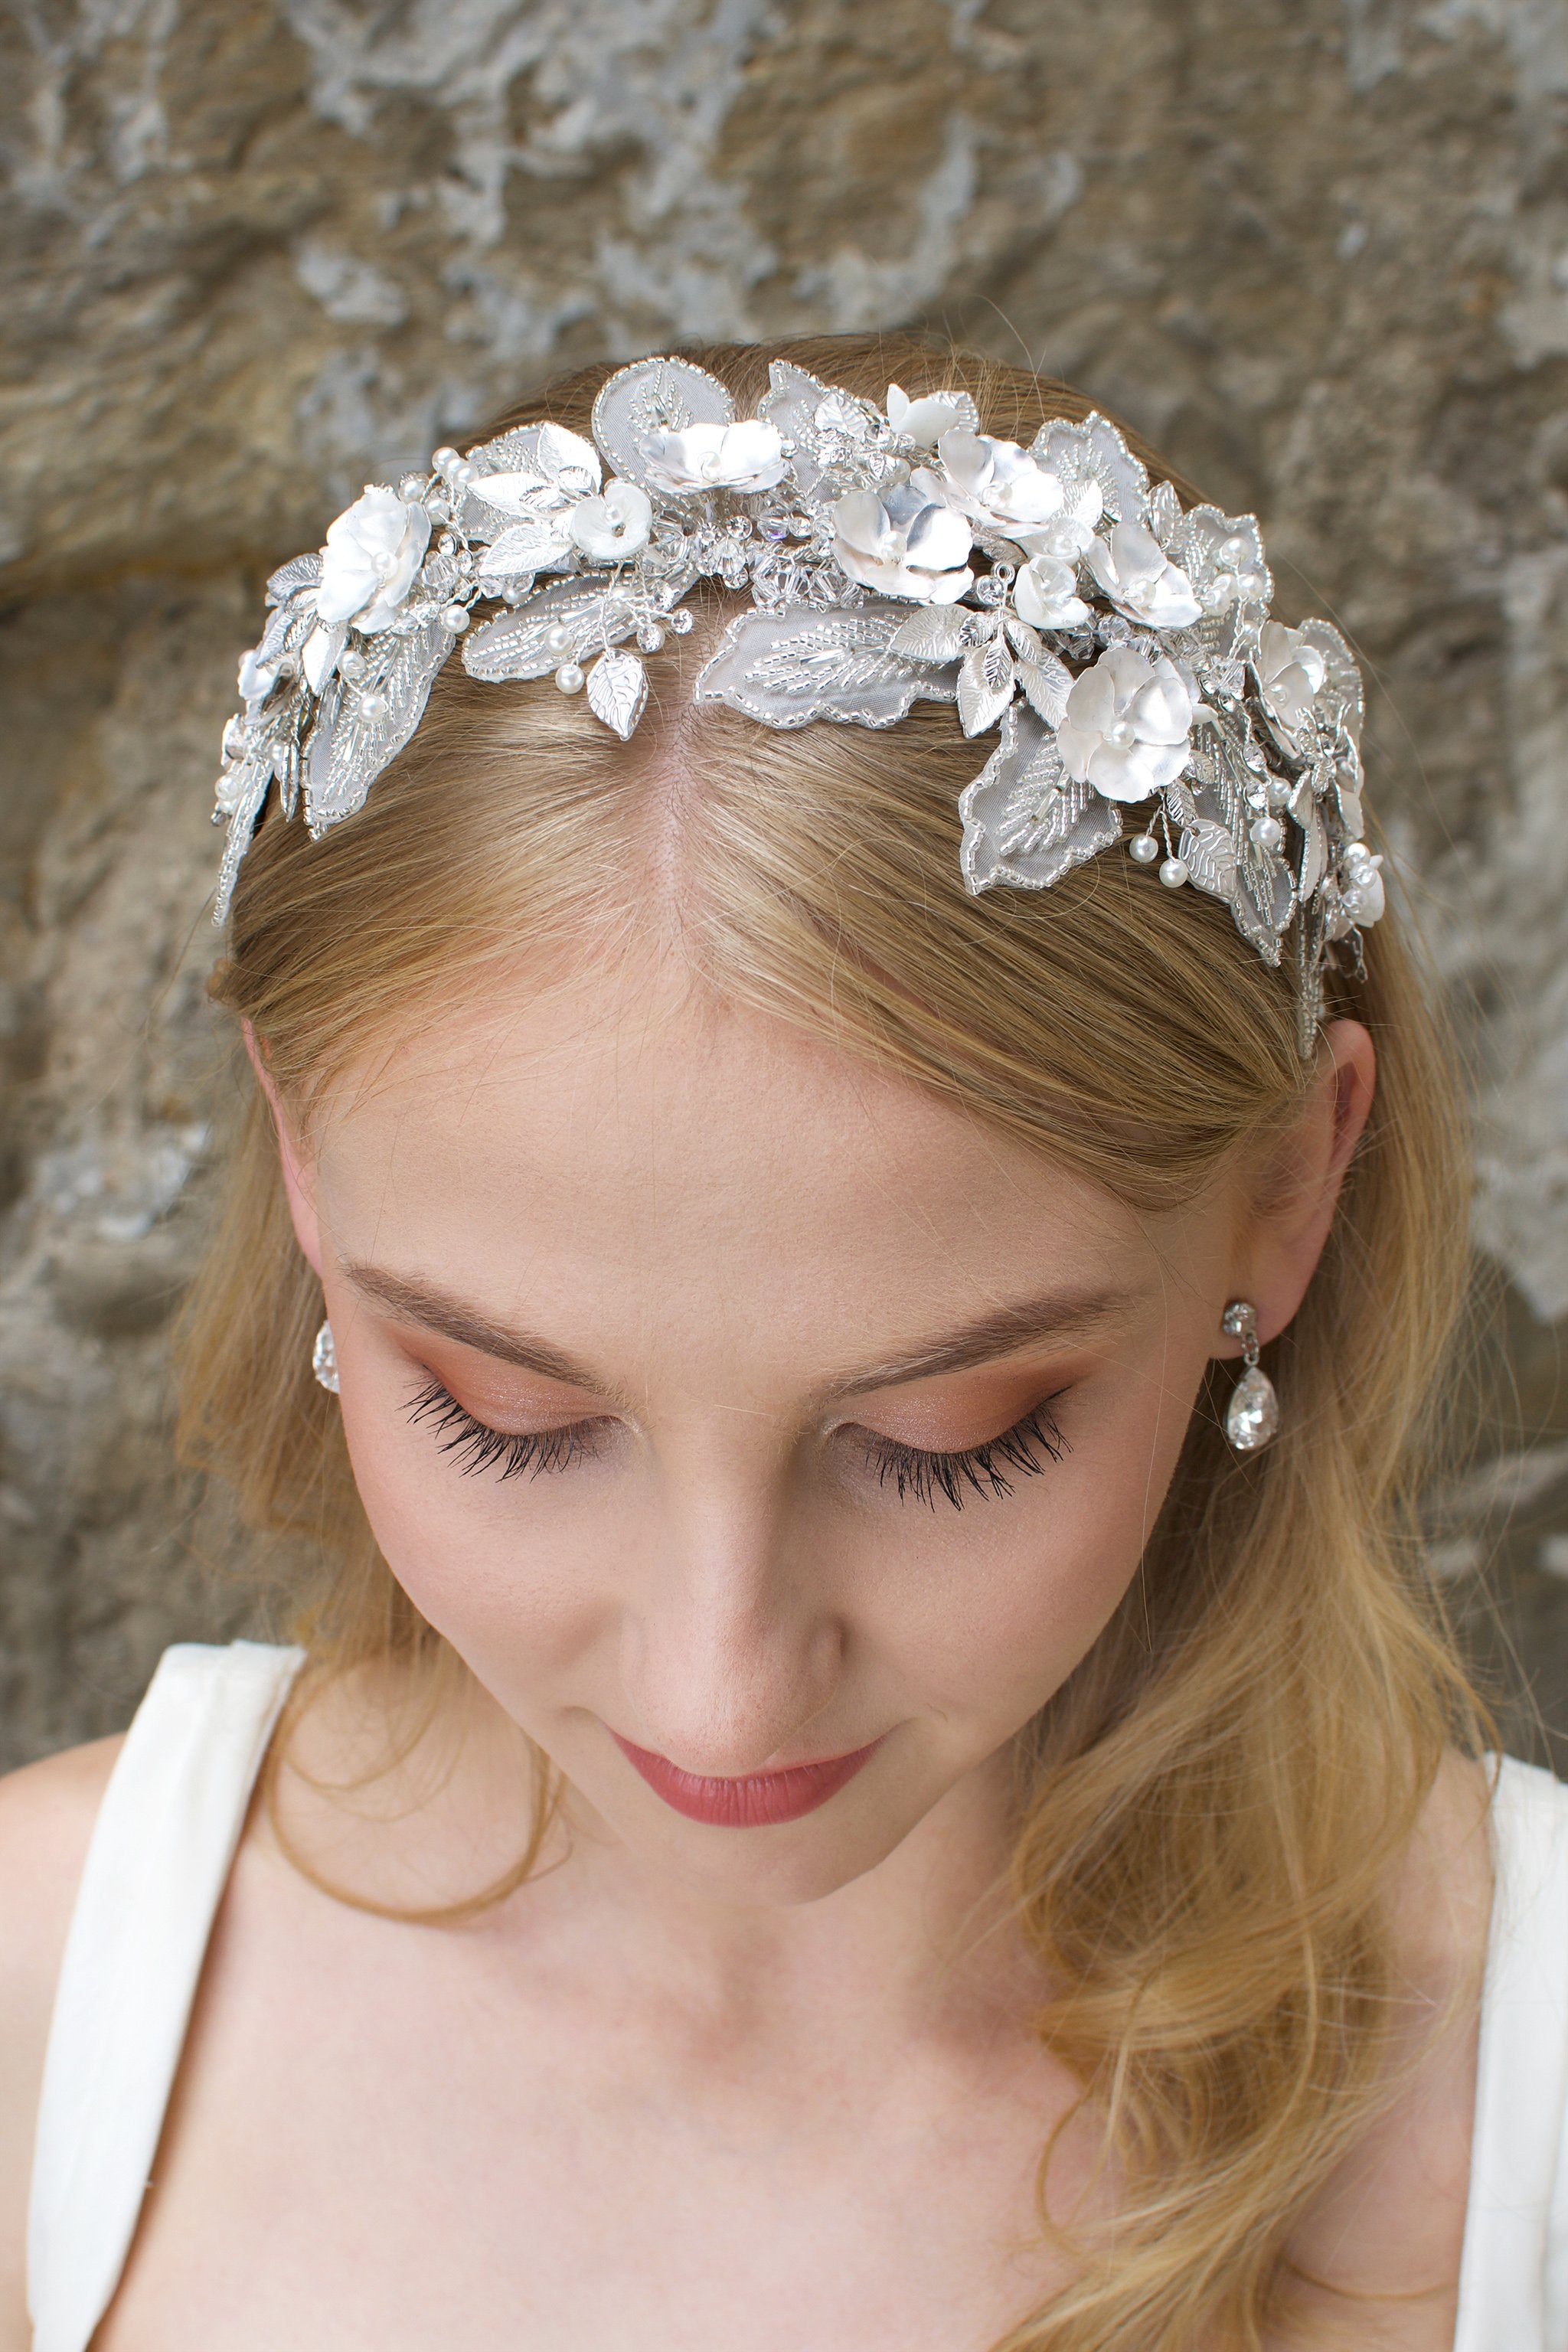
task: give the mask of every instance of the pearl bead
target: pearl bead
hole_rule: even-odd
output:
[[[1130,844],[1130,852],[1133,859],[1142,865],[1151,865],[1159,857],[1160,843],[1154,835],[1145,833],[1133,837]]]
[[[453,602],[443,607],[439,615],[441,625],[454,635],[460,635],[469,625],[469,614],[465,605]]]
[[[398,485],[398,496],[409,504],[421,499],[426,488],[425,477],[410,473],[401,478]]]
[[[385,695],[378,691],[371,691],[361,696],[359,705],[361,715],[369,719],[375,719],[384,716],[388,709],[388,700]]]
[[[548,650],[556,653],[564,653],[571,645],[571,634],[568,628],[560,624],[555,624],[546,631],[545,644]]]
[[[584,681],[584,675],[581,667],[575,662],[569,662],[560,667],[555,673],[555,682],[559,689],[565,695],[574,695],[582,690]]]
[[[476,479],[476,469],[468,461],[459,461],[451,470],[451,479],[454,484],[465,489]]]
[[[340,656],[338,667],[340,673],[346,681],[352,683],[363,676],[367,666],[364,655],[355,650],[347,650]]]
[[[443,475],[458,462],[458,452],[452,446],[444,445],[434,451],[431,462],[433,470]]]
[[[1130,721],[1120,719],[1113,722],[1108,731],[1109,739],[1120,748],[1128,748],[1137,740],[1135,730]]]
[[[1161,865],[1159,870],[1159,878],[1164,886],[1174,890],[1186,883],[1189,877],[1188,865],[1181,858],[1173,856],[1166,858]]]
[[[1256,820],[1249,827],[1250,838],[1255,845],[1265,851],[1276,851],[1280,847],[1284,838],[1282,826],[1279,819],[1271,815],[1265,815]]]

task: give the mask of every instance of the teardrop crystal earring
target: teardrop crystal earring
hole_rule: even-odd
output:
[[[1261,1449],[1277,1434],[1279,1424],[1279,1399],[1271,1380],[1258,1368],[1260,1349],[1254,1306],[1245,1300],[1235,1300],[1226,1306],[1221,1325],[1227,1335],[1242,1341],[1244,1369],[1231,1395],[1226,1416],[1226,1433],[1230,1444],[1237,1452],[1246,1454]]]
[[[340,1383],[333,1335],[330,1320],[323,1320],[315,1337],[312,1351],[312,1369],[314,1376],[322,1388],[335,1394],[339,1392]]]

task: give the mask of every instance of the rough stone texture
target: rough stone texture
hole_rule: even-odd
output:
[[[335,507],[560,364],[700,336],[912,321],[1073,377],[1151,434],[1214,496],[1260,513],[1288,599],[1334,611],[1362,642],[1377,678],[1372,769],[1466,1031],[1480,1118],[1479,1232],[1500,1273],[1481,1471],[1439,1502],[1438,1553],[1467,1620],[1502,1606],[1483,1647],[1523,1655],[1552,1727],[1568,1734],[1568,1412],[1559,1390],[1558,1332],[1568,1307],[1568,0],[19,0],[1,34],[8,203],[0,390],[0,549],[8,565],[0,763],[0,1066],[6,1087],[0,1160],[0,1754],[10,1759],[119,1723],[164,1639],[247,1619],[222,1505],[180,1490],[168,1470],[163,1340],[205,1219],[204,1139],[222,1094],[221,1055],[202,1007],[213,743],[267,562],[316,542]]]

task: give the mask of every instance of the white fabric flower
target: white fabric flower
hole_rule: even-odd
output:
[[[1152,533],[1144,525],[1122,521],[1112,530],[1109,541],[1096,538],[1088,545],[1087,562],[1110,601],[1127,617],[1154,628],[1186,626],[1199,620],[1202,607],[1187,573],[1170,562]]]
[[[850,579],[894,598],[929,604],[953,604],[970,588],[973,575],[966,562],[973,541],[967,523],[946,504],[933,501],[910,483],[880,491],[861,490],[842,495],[831,508],[837,560]]]
[[[1072,686],[1058,731],[1058,744],[1068,777],[1090,783],[1104,798],[1121,803],[1142,802],[1179,776],[1188,762],[1194,705],[1187,685],[1168,657],[1152,661],[1133,646],[1109,648]]]
[[[368,486],[360,499],[331,524],[321,553],[321,572],[315,597],[318,614],[326,624],[353,621],[363,634],[384,630],[395,619],[406,599],[428,543],[431,520],[423,504],[406,502],[389,488]]]
[[[1029,552],[1071,558],[1088,545],[1103,507],[1099,486],[1090,479],[1068,487],[1058,474],[1042,466],[1017,444],[955,427],[943,432],[938,444],[941,474],[923,469],[915,477],[917,486],[932,497],[940,496],[988,531],[1005,537]]]
[[[1077,592],[1077,574],[1073,563],[1055,555],[1036,555],[1017,573],[1014,592],[1014,604],[1020,618],[1036,628],[1055,629],[1074,627],[1089,619],[1089,608]]]
[[[919,447],[933,450],[944,432],[963,424],[968,410],[958,395],[930,394],[911,400],[896,383],[887,387],[886,415],[896,431],[912,440]]]
[[[639,552],[647,543],[651,534],[653,509],[647,495],[637,485],[616,478],[609,482],[602,496],[584,499],[571,510],[567,525],[573,544],[594,563],[623,562]]]
[[[775,487],[788,469],[779,428],[763,419],[731,424],[698,424],[679,431],[662,430],[649,434],[642,446],[648,469],[662,485],[680,495],[725,488],[745,494]]]
[[[1323,653],[1300,632],[1272,621],[1263,626],[1255,667],[1262,698],[1279,723],[1292,735],[1306,723],[1316,696],[1326,681],[1326,664]]]

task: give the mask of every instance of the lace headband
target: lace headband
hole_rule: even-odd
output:
[[[1268,618],[1273,589],[1255,519],[1183,506],[1169,484],[1155,485],[1109,420],[1047,423],[1028,448],[983,434],[973,397],[955,390],[911,400],[890,385],[884,409],[777,362],[756,418],[741,420],[724,386],[688,362],[656,357],[620,370],[596,396],[590,441],[551,422],[520,428],[468,453],[437,449],[429,473],[367,489],[328,530],[324,548],[285,564],[268,582],[267,628],[238,667],[243,709],[226,727],[215,820],[229,826],[216,903],[220,923],[274,781],[287,817],[301,803],[312,836],[351,815],[417,727],[436,675],[457,645],[476,679],[553,681],[626,740],[647,700],[644,658],[694,625],[687,596],[704,579],[747,597],[693,690],[777,730],[824,720],[885,729],[921,699],[954,703],[964,735],[999,738],[960,800],[964,883],[1043,888],[1122,838],[1125,811],[1138,811],[1128,849],[1173,890],[1188,885],[1227,903],[1239,931],[1271,967],[1293,950],[1305,1054],[1317,1032],[1326,957],[1383,913],[1381,863],[1362,840],[1361,675],[1339,631],[1317,619],[1293,630]]]

